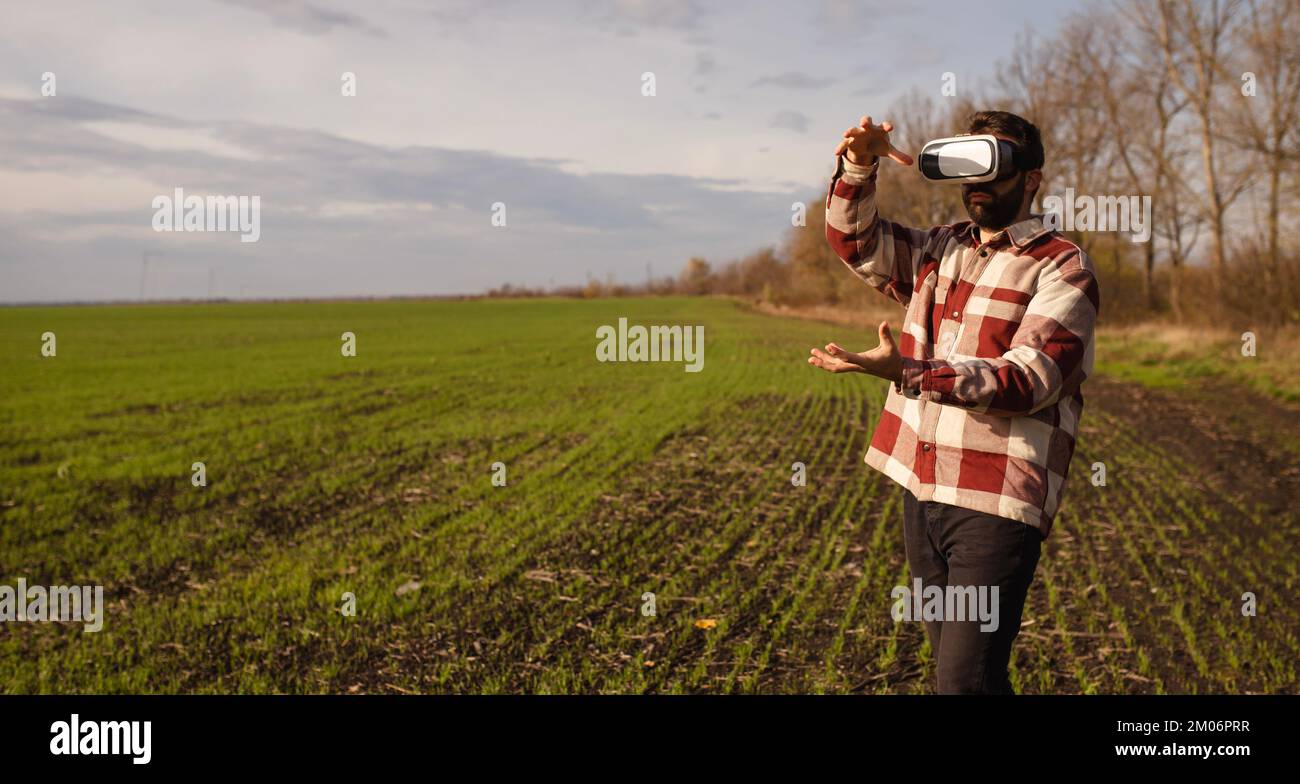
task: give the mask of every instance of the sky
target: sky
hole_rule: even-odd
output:
[[[781,241],[791,224],[791,205],[823,194],[836,142],[863,113],[880,116],[908,90],[939,97],[944,72],[955,73],[958,92],[990,78],[1019,33],[1052,34],[1065,9],[1057,2],[736,2],[683,0],[588,2],[229,0],[10,3],[0,26],[0,303],[152,299],[463,295],[508,283],[527,286],[581,284],[589,278],[631,283],[678,272],[692,255],[720,264]],[[155,231],[155,199],[179,188],[187,195],[257,197],[260,205],[258,241],[219,231]],[[344,95],[344,73],[354,75],[355,95]]]

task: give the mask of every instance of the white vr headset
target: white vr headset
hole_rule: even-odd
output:
[[[917,160],[918,169],[925,178],[934,181],[976,183],[1008,179],[1024,169],[1022,150],[1014,144],[989,134],[975,135],[965,134],[931,141],[924,145]]]

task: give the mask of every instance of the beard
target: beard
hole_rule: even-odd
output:
[[[1026,177],[1024,171],[1018,175],[1017,184],[1007,193],[1000,195],[991,187],[992,183],[980,183],[964,185],[962,195],[963,203],[972,221],[981,228],[991,231],[999,230],[1009,226],[1019,213],[1026,187]],[[975,193],[982,193],[989,197],[988,201],[972,203],[970,196]]]

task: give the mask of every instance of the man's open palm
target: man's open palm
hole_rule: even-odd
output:
[[[835,343],[828,343],[824,349],[811,348],[808,363],[832,373],[853,372],[863,372],[893,381],[900,381],[902,368],[901,355],[895,343],[887,321],[879,324],[878,331],[879,343],[877,347],[861,353],[847,351]]]

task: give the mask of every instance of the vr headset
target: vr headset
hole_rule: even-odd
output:
[[[917,162],[918,169],[925,178],[934,181],[972,183],[1006,180],[1025,169],[1024,154],[1018,146],[989,134],[976,135],[964,134],[930,141],[924,145]]]

